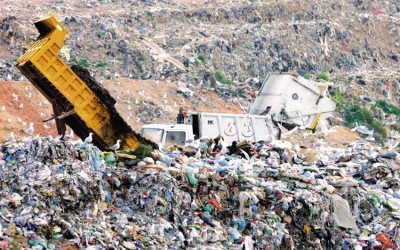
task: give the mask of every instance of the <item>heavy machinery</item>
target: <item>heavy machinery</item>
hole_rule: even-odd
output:
[[[177,118],[177,124],[149,124],[142,127],[141,135],[152,138],[156,142],[164,146],[179,145],[183,146],[187,140],[193,140],[203,138],[214,138],[220,135],[223,136],[226,143],[230,143],[234,141],[248,140],[253,142],[271,140],[280,138],[282,127],[289,129],[297,126],[302,129],[315,130],[318,124],[320,124],[328,118],[333,116],[336,108],[336,102],[326,96],[326,89],[321,89],[321,87],[327,88],[326,83],[318,83],[293,74],[285,73],[273,73],[266,78],[260,90],[258,95],[244,114],[213,113],[201,112],[180,111]]]
[[[324,120],[333,116],[336,109],[336,103],[333,99],[329,98],[326,94],[329,83],[324,81],[318,82],[306,79],[298,75],[291,73],[273,73],[268,75],[263,84],[249,111],[253,115],[271,115],[275,121],[293,126],[315,127],[319,120]]]
[[[156,147],[157,145],[134,132],[118,113],[114,107],[115,101],[106,90],[96,83],[87,71],[79,67],[71,68],[57,54],[63,46],[67,31],[64,26],[53,17],[49,17],[34,23],[40,34],[36,41],[31,48],[26,51],[17,62],[16,66],[52,104],[58,132],[61,135],[65,134],[66,124],[73,129],[79,137],[84,138],[88,136],[89,132],[93,132],[93,143],[101,149],[104,149],[116,143],[118,139],[121,140],[121,149],[135,149],[141,144],[148,144]]]
[[[92,131],[93,141],[100,149],[105,149],[120,139],[122,149],[135,149],[142,144],[148,144],[157,147],[161,145],[185,145],[186,141],[205,137],[210,138],[220,136],[224,136],[226,142],[245,140],[255,141],[277,139],[278,135],[278,123],[290,126],[301,126],[315,129],[319,119],[324,119],[332,115],[336,107],[336,103],[322,94],[316,83],[301,77],[289,74],[271,74],[266,80],[248,113],[242,114],[227,114],[200,112],[179,112],[177,124],[153,124],[145,125],[141,131],[141,135],[134,132],[118,113],[114,107],[115,101],[106,90],[101,87],[90,75],[88,71],[76,66],[70,67],[57,55],[63,45],[67,32],[64,26],[52,16],[34,23],[40,34],[30,49],[25,52],[17,62],[16,66],[52,104],[58,132],[62,136],[65,132],[67,123],[79,137],[84,138]]]
[[[273,124],[271,116],[267,115],[234,114],[226,113],[192,112],[190,112],[180,109],[177,119],[177,124],[152,124],[144,125],[141,130],[141,135],[166,147],[175,145],[184,146],[187,141],[191,141],[203,138],[215,138],[221,135],[224,139],[225,143],[239,142],[244,140],[251,141],[269,141],[278,137],[278,127]]]

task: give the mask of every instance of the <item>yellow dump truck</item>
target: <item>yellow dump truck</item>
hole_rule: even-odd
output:
[[[93,141],[99,148],[104,149],[116,143],[118,139],[121,140],[121,149],[136,149],[139,145],[144,144],[156,146],[154,143],[135,133],[119,114],[114,107],[115,101],[108,92],[99,85],[90,75],[86,70],[76,66],[69,67],[58,54],[58,53],[63,46],[67,31],[64,26],[53,17],[49,17],[34,23],[40,34],[36,41],[31,48],[26,51],[17,62],[16,66],[52,104],[56,121],[58,134],[65,134],[66,124],[73,129],[76,134],[81,138],[87,137],[91,131],[93,134]]]

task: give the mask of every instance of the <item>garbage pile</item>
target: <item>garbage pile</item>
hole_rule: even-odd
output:
[[[363,141],[357,141],[345,148],[324,147],[315,144],[315,161],[307,161],[308,157],[302,154],[301,148],[286,141],[259,142],[255,143],[241,142],[226,146],[221,138],[198,141],[187,147],[154,150],[151,157],[132,159],[117,158],[117,154],[102,152],[91,144],[79,141],[62,141],[48,137],[36,137],[7,142],[0,146],[0,248],[63,249],[315,249],[398,249],[400,240],[398,228],[400,216],[400,182],[398,176],[400,164],[397,152],[385,152]]]

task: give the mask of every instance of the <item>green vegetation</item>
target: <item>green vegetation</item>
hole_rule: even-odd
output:
[[[206,59],[204,55],[203,54],[199,54],[197,59],[200,61],[204,64],[206,63]]]
[[[96,64],[96,67],[104,67],[108,64],[105,62],[100,62]]]
[[[362,106],[358,103],[348,103],[343,105],[345,125],[351,127],[358,125],[362,125],[366,126],[370,129],[374,129],[374,136],[378,142],[383,142],[387,137],[387,131],[385,127],[381,121],[375,119],[373,112],[369,108]]]
[[[144,61],[145,59],[143,54],[139,54],[137,58],[139,62],[140,61]]]
[[[326,80],[324,81],[329,81],[329,77],[328,73],[324,72],[321,72],[318,74],[318,78],[321,79]]]
[[[337,90],[333,91],[335,92],[330,93],[332,99],[336,100],[339,104],[342,104],[344,99],[343,98],[342,94]]]
[[[153,149],[151,146],[147,145],[140,144],[142,145],[137,146],[139,147],[134,151],[134,153],[137,157],[142,159],[146,157],[152,157],[152,153]]]
[[[232,81],[225,79],[225,77],[222,71],[221,70],[217,70],[214,75],[215,75],[216,80],[221,83],[223,84],[230,85],[235,85]]]
[[[385,100],[378,100],[375,102],[375,106],[381,108],[385,113],[389,114],[393,114],[397,116],[398,118],[400,115],[400,108],[397,106],[393,105],[389,103]]]
[[[305,73],[303,76],[305,79],[310,80],[311,79],[311,75],[309,73]]]
[[[82,59],[78,61],[78,65],[79,67],[83,67],[86,68],[90,66],[89,61],[88,63],[87,59]]]

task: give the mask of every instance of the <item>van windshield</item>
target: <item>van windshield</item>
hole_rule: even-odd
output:
[[[164,130],[163,129],[153,128],[142,128],[140,132],[140,135],[154,142],[155,143],[160,143],[162,139]]]

